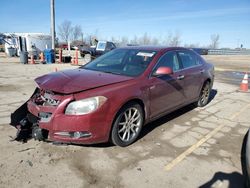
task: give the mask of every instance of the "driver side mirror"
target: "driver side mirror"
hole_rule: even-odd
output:
[[[155,71],[156,72],[152,75],[156,76],[167,75],[173,74],[173,72],[172,68],[168,67],[162,67],[164,66],[160,67]]]

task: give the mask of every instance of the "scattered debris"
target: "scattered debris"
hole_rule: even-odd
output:
[[[49,162],[49,164],[51,164],[55,163],[56,160],[54,159],[50,159]]]
[[[160,143],[156,143],[157,147],[158,146],[162,145]]]
[[[11,142],[16,141],[14,137],[13,136],[9,136],[10,140],[9,141]]]
[[[27,151],[32,149],[36,149],[34,148],[28,148],[24,149],[17,152],[22,152]]]
[[[29,160],[25,161],[28,163],[30,167],[33,167],[33,163]]]

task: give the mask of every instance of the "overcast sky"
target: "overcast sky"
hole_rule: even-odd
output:
[[[250,0],[154,0],[156,1],[148,0],[55,0],[56,18],[56,26],[63,22],[64,20],[68,20],[75,24],[81,25],[85,36],[89,34],[97,34],[100,39],[110,39],[111,36],[118,37],[126,36],[131,39],[136,35],[141,36],[145,33],[153,37],[165,38],[168,34],[178,32],[181,37],[182,45],[187,44],[193,44],[208,45],[212,34],[220,34],[220,47],[229,47],[234,48],[241,44],[250,49]],[[50,0],[1,0],[0,13],[0,32],[35,32],[50,33]]]

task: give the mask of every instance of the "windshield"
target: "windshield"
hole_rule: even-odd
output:
[[[111,73],[113,74],[117,74],[135,77],[143,73],[146,69],[152,60],[156,53],[157,52],[149,50],[127,49],[115,49],[103,55],[89,63],[80,68],[98,71]]]
[[[101,51],[105,51],[106,43],[107,42],[98,42],[96,49],[96,50]]]

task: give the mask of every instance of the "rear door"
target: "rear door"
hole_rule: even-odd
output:
[[[184,92],[183,85],[184,87],[183,72],[180,66],[177,55],[175,51],[171,51],[166,53],[165,53],[159,60],[152,72],[152,74],[160,67],[169,67],[173,69],[173,74],[171,75],[159,76],[158,77],[152,76],[149,78],[150,86],[150,106],[151,118],[153,118],[182,104],[185,100]]]
[[[204,70],[205,72],[203,65],[200,60],[200,59],[197,54],[189,50],[181,50],[177,52],[180,63],[181,62],[183,69],[184,79],[184,91],[186,98],[187,101],[185,102],[191,102],[199,97],[200,91],[201,88],[204,81],[203,76]]]

